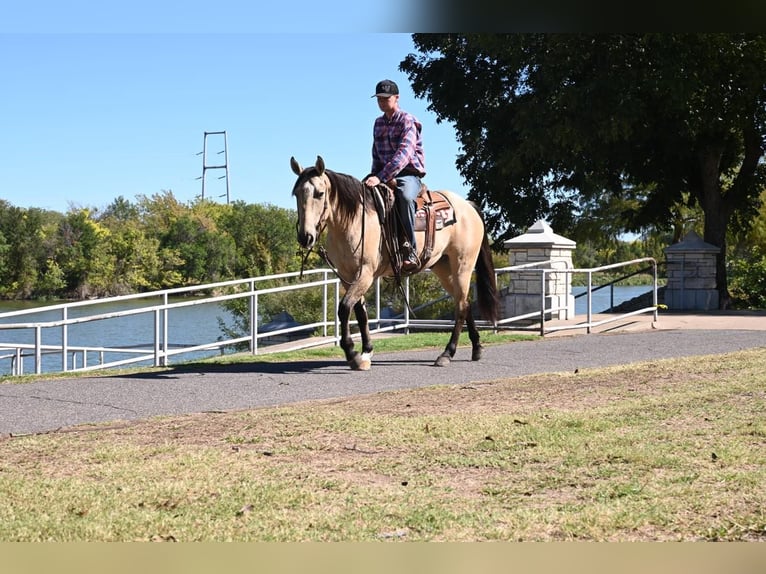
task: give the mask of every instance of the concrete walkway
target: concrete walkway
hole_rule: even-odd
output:
[[[753,330],[766,331],[766,311],[715,311],[688,313],[662,311],[658,313],[658,321],[654,322],[654,315],[650,313],[633,316],[607,323],[591,330],[596,333],[617,332],[630,332],[648,329],[665,330],[679,329],[690,330]],[[552,321],[546,324],[552,326],[568,325],[572,326],[586,322],[582,314],[571,321]],[[557,331],[546,335],[546,337],[587,333],[585,328]],[[612,314],[597,314],[592,317],[592,322],[598,322],[614,318]]]
[[[449,368],[437,368],[432,365],[439,352],[432,350],[377,354],[369,372],[353,372],[345,364],[338,349],[338,358],[278,363],[257,363],[221,366],[212,365],[204,370],[179,367],[127,375],[111,375],[105,372],[98,375],[16,384],[0,384],[0,437],[56,431],[77,425],[143,419],[158,416],[241,410],[318,400],[337,399],[366,394],[436,385],[468,385],[474,382],[549,372],[563,372],[667,358],[725,353],[754,348],[766,348],[766,313],[719,312],[684,314],[662,312],[655,324],[652,315],[641,315],[605,325],[588,334],[582,329],[563,331],[535,340],[488,346],[481,361],[471,362],[469,348],[460,348]]]

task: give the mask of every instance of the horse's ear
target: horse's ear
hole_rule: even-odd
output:
[[[302,171],[300,164],[296,161],[294,157],[290,157],[290,163],[292,170],[296,175],[300,175]]]
[[[325,169],[325,166],[324,161],[321,156],[318,155],[317,158],[315,166],[320,176],[324,173]]]

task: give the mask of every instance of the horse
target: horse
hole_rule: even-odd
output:
[[[326,169],[323,158],[318,156],[314,166],[303,168],[292,156],[290,162],[293,173],[297,176],[292,192],[297,204],[297,242],[309,254],[326,228],[326,258],[334,268],[344,288],[344,294],[339,303],[337,312],[341,330],[340,345],[352,370],[370,370],[373,351],[364,296],[376,277],[389,277],[396,274],[390,251],[385,248],[384,233],[370,188],[353,176]],[[445,348],[433,365],[441,367],[449,365],[455,354],[464,322],[467,327],[472,345],[472,360],[480,360],[482,347],[469,300],[471,277],[476,270],[477,302],[482,317],[493,325],[497,324],[499,304],[494,266],[481,212],[477,205],[450,191],[442,190],[443,195],[454,208],[454,222],[435,232],[431,254],[423,253],[425,232],[416,230],[416,240],[422,264],[420,270],[428,268],[437,276],[441,284],[455,301],[454,326]],[[353,307],[361,337],[361,353],[356,351],[350,334],[349,319]]]

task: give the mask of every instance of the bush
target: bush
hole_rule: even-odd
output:
[[[742,309],[766,309],[766,253],[760,247],[754,246],[743,257],[730,259],[728,272],[729,278],[729,287],[734,307]]]

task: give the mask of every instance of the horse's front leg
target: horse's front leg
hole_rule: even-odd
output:
[[[352,367],[358,370],[370,370],[373,353],[373,346],[370,334],[368,315],[364,296],[354,305],[354,310],[361,336],[362,353],[355,356],[355,362],[356,368],[353,364]]]
[[[352,303],[348,293],[342,299],[338,309],[338,314],[341,330],[340,345],[344,352],[346,360],[353,370],[369,370],[371,366],[372,354],[372,344],[369,329],[368,317],[365,303],[363,298],[359,298],[353,305],[353,307],[358,323],[362,340],[362,354],[358,353],[354,348],[354,343],[351,335],[349,322]]]
[[[352,305],[347,293],[340,301],[337,312],[341,330],[339,343],[345,355],[346,360],[350,365],[357,354],[354,348],[354,344],[351,337],[349,321]]]

